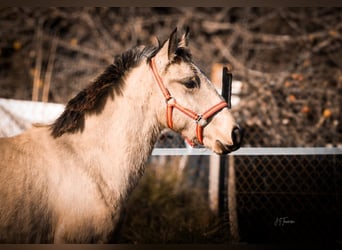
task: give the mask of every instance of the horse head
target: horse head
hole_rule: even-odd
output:
[[[154,57],[150,58],[150,68],[156,82],[159,86],[161,97],[157,106],[158,120],[163,126],[168,127],[179,133],[184,137],[192,144],[201,144],[219,154],[226,154],[238,149],[241,145],[242,135],[241,131],[230,111],[227,104],[211,82],[198,67],[194,64],[188,44],[188,29],[179,40],[177,36],[177,29],[175,29],[167,40],[161,45],[159,50]]]

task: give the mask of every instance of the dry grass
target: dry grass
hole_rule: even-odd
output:
[[[133,193],[129,200],[126,216],[120,241],[123,243],[143,243],[147,244],[152,243],[221,243],[228,242],[229,235],[227,226],[223,225],[218,217],[211,212],[204,194],[199,189],[190,188],[183,176],[178,174],[176,166],[167,165],[165,166],[149,166],[146,171],[138,186]]]

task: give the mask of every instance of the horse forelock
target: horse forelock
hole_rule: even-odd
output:
[[[182,59],[186,62],[192,62],[192,55],[189,48],[185,47],[178,47],[176,51],[176,55],[177,57]]]
[[[158,52],[159,48],[157,47],[150,46],[148,47],[136,47],[121,54],[115,57],[113,64],[109,65],[101,75],[91,84],[80,92],[68,102],[64,111],[51,126],[51,135],[56,138],[66,133],[73,133],[84,129],[85,114],[101,113],[108,97],[114,99],[115,95],[121,95],[124,87],[124,82],[123,78],[127,74],[129,70],[135,67],[140,63],[142,59],[150,59]]]

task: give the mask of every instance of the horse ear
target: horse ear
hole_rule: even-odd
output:
[[[162,46],[162,44],[158,37],[155,37],[154,40],[155,40],[154,45],[155,43],[158,48]]]
[[[173,32],[172,32],[168,41],[168,57],[169,61],[173,60],[176,54],[176,51],[178,47],[177,29],[178,28],[175,28]]]
[[[181,39],[178,45],[178,47],[181,47],[186,48],[188,45],[188,39],[189,31],[190,31],[189,27],[186,27],[186,30],[184,34],[183,34]]]
[[[159,56],[160,60],[165,62],[166,63],[172,61],[176,55],[176,51],[178,47],[177,28],[171,33],[171,34],[169,38],[162,46],[158,53],[158,58]]]

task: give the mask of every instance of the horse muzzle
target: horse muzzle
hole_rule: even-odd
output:
[[[230,153],[239,149],[242,143],[243,135],[243,130],[238,127],[235,127],[232,131],[231,137],[232,139],[233,144],[231,145],[225,144],[218,140],[215,141],[215,153],[219,154],[220,155],[224,155]]]

